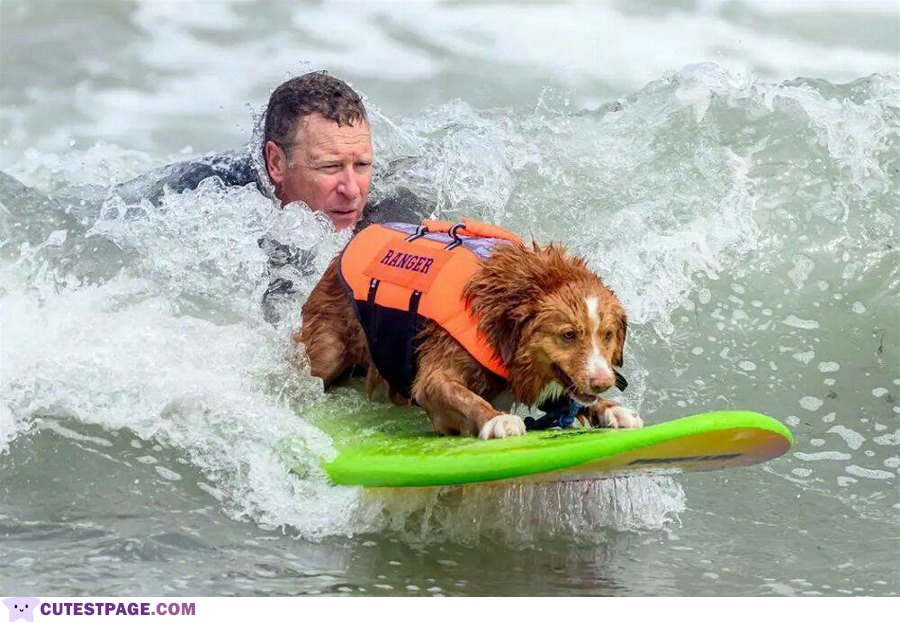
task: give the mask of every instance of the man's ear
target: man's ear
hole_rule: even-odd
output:
[[[269,140],[266,143],[264,152],[267,170],[270,180],[278,189],[283,181],[284,181],[288,167],[287,157],[283,149],[273,141]]]

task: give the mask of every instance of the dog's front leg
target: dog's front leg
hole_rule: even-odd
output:
[[[476,435],[483,440],[526,434],[526,430],[522,419],[516,416],[502,413],[496,410],[484,399],[469,389],[461,382],[444,374],[431,374],[428,378],[418,381],[413,390],[413,397],[417,403],[425,409],[438,433],[446,435]]]

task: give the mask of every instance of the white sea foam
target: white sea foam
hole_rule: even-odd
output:
[[[802,319],[790,314],[783,322],[785,324],[792,327],[807,330],[819,329],[820,325],[818,321],[809,319]]]
[[[0,456],[7,451],[10,442],[23,431],[27,425],[26,421],[17,420],[9,408],[5,403],[0,403]]]
[[[480,106],[516,104],[523,95],[551,83],[573,89],[581,104],[596,105],[692,63],[716,61],[741,85],[751,77],[773,81],[813,75],[837,82],[872,74],[897,72],[896,55],[861,35],[836,44],[833,37],[798,36],[767,16],[771,4],[744,5],[739,21],[725,4],[707,3],[691,8],[670,7],[653,13],[590,2],[573,5],[531,4],[512,7],[487,5],[448,5],[437,2],[398,3],[386,0],[354,4],[351,19],[340,4],[331,3],[287,9],[277,3],[183,1],[175,4],[144,0],[125,10],[118,34],[83,59],[72,49],[73,66],[65,69],[73,79],[22,80],[30,106],[65,116],[62,127],[34,123],[18,105],[1,106],[0,114],[10,131],[10,150],[0,162],[8,166],[28,146],[47,152],[64,150],[73,139],[104,140],[133,148],[169,153],[191,143],[200,152],[245,142],[251,122],[244,108],[249,103],[258,109],[274,86],[288,76],[323,67],[352,80],[364,91],[371,87],[402,108],[407,100],[426,105],[450,99],[456,91],[467,90]],[[717,97],[716,91],[697,85],[684,87],[697,116]],[[878,24],[896,18],[896,7],[865,2],[858,14]],[[62,11],[76,33],[79,26],[90,32],[91,19]],[[459,83],[461,70],[475,63],[477,81]],[[829,2],[828,10],[850,11],[848,5]],[[36,75],[35,67],[22,62],[23,75]],[[6,34],[16,44],[14,20]],[[135,131],[134,118],[140,118],[145,131]],[[493,83],[491,90],[482,88],[485,78]]]
[[[103,216],[93,233],[115,237],[121,246],[144,257],[101,284],[85,285],[71,279],[57,283],[55,273],[38,271],[25,287],[26,271],[5,264],[0,272],[0,289],[3,293],[4,356],[0,358],[0,383],[4,407],[0,412],[0,451],[16,436],[38,425],[81,443],[110,445],[107,440],[75,432],[67,422],[98,425],[110,430],[128,429],[141,438],[180,452],[217,485],[228,513],[271,525],[296,525],[299,532],[310,537],[353,531],[349,522],[339,520],[359,498],[352,490],[334,492],[321,478],[302,480],[289,475],[274,448],[286,436],[306,438],[311,464],[330,452],[330,439],[298,417],[282,397],[285,393],[310,405],[322,396],[318,383],[291,370],[285,356],[289,325],[274,328],[261,320],[258,299],[266,259],[255,240],[270,230],[302,246],[318,245],[325,263],[342,238],[316,227],[317,218],[306,220],[303,212],[281,213],[268,207],[257,221],[254,208],[262,199],[205,186],[196,192],[166,200],[166,211],[145,213],[143,220],[124,217],[125,208]],[[169,465],[157,464],[158,476],[174,481],[182,477]],[[112,201],[106,210],[129,207]],[[34,251],[34,264],[40,266],[41,253]]]
[[[847,444],[850,449],[854,450],[859,449],[865,440],[865,437],[853,430],[841,425],[837,425],[830,428],[827,432],[839,435]]]
[[[854,476],[863,478],[881,480],[894,479],[896,475],[888,471],[877,469],[870,469],[855,465],[849,465],[844,468],[846,472]]]
[[[805,396],[799,400],[800,406],[806,410],[813,412],[817,411],[822,406],[824,402],[820,399],[816,397],[812,396]]]
[[[831,451],[824,451],[811,453],[803,452],[794,452],[793,454],[796,458],[806,462],[827,460],[825,461],[847,460],[851,459],[851,455],[843,452]]]
[[[793,13],[794,14],[807,12],[820,13],[824,7],[819,0],[744,0],[744,4],[752,6],[756,11],[780,15]],[[890,14],[897,8],[893,0],[866,0],[862,2],[858,0],[828,0],[827,8],[829,12],[848,15],[859,14],[873,14],[877,15]],[[703,0],[703,6],[725,7],[730,4],[730,0]]]
[[[900,445],[900,430],[896,430],[896,431],[873,438],[873,442],[879,445],[887,446],[894,445]]]
[[[486,62],[557,72],[565,79],[580,82],[590,79],[601,79],[634,88],[678,66],[701,59],[717,58],[734,73],[767,73],[771,78],[801,75],[850,76],[861,66],[886,72],[896,68],[895,60],[885,53],[800,41],[736,25],[714,11],[706,11],[699,15],[673,10],[651,15],[619,12],[615,8],[594,3],[582,6],[574,20],[572,7],[564,5],[526,5],[513,12],[502,6],[483,5],[460,11],[437,5],[420,5],[418,9],[389,17],[409,28],[414,27],[431,41],[455,53]],[[655,41],[651,49],[636,42]],[[565,66],[558,64],[559,59],[566,59]],[[890,15],[891,11],[883,7],[885,14]]]
[[[814,349],[809,351],[793,353],[792,358],[804,364],[804,365],[808,365],[815,357],[815,353]]]
[[[788,271],[788,275],[791,280],[798,289],[803,287],[815,267],[814,261],[808,257],[801,255],[795,255],[792,259],[793,263],[793,267]]]
[[[601,480],[511,485],[484,485],[424,490],[385,489],[371,491],[365,495],[365,512],[371,512],[372,507],[379,508],[381,519],[390,530],[405,534],[404,539],[415,541],[449,540],[470,543],[485,537],[497,539],[510,546],[530,545],[535,539],[550,536],[567,536],[596,542],[605,539],[604,528],[626,531],[636,531],[665,528],[677,523],[679,514],[685,509],[686,499],[681,486],[669,477],[636,476]]]

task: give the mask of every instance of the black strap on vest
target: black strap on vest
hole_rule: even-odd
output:
[[[416,338],[419,331],[420,324],[418,316],[418,308],[421,297],[421,291],[414,290],[410,297],[407,314],[406,343],[406,349],[404,356],[403,364],[407,378],[414,379],[418,368],[416,354],[416,350],[418,343]]]
[[[371,351],[375,351],[377,347],[377,313],[372,312],[369,317],[369,324],[367,333],[370,339],[370,347]],[[376,295],[380,281],[376,278],[372,278],[368,289],[367,302],[370,309],[374,309]]]

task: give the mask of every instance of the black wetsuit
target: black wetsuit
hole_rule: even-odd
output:
[[[115,192],[127,202],[146,199],[157,206],[166,191],[178,193],[195,189],[206,179],[217,177],[227,186],[243,186],[254,184],[263,195],[271,195],[266,189],[268,179],[264,180],[248,148],[208,155],[194,160],[176,163],[142,175],[115,187]],[[303,250],[264,236],[257,241],[268,257],[267,268],[270,281],[262,300],[264,313],[267,320],[274,323],[280,319],[276,301],[297,293],[295,279],[311,276],[315,270],[312,251]],[[431,212],[422,201],[406,188],[400,188],[365,207],[361,221],[356,230],[377,222],[401,222],[418,223]]]
[[[262,194],[269,196],[267,179],[264,181],[248,149],[238,149],[227,152],[207,155],[195,160],[175,163],[142,175],[134,179],[116,186],[113,191],[127,202],[146,199],[157,206],[166,189],[176,193],[196,189],[202,181],[216,176],[227,186],[244,186],[253,183]],[[385,196],[376,203],[367,204],[357,230],[376,222],[409,222],[416,223],[428,216],[429,211],[423,201],[405,188],[401,188]],[[379,177],[390,175],[389,170],[374,177],[373,182],[377,184]]]
[[[204,156],[197,159],[175,163],[143,174],[127,182],[115,186],[114,192],[128,202],[134,202],[146,199],[158,206],[166,188],[176,193],[196,189],[203,180],[216,176],[227,186],[243,186],[254,183],[265,194],[264,186],[258,175],[249,151],[245,148]]]

